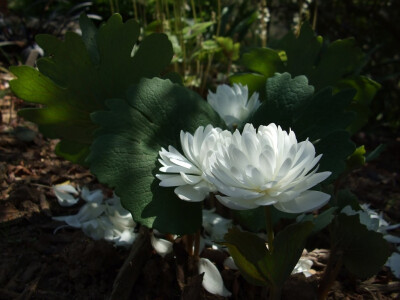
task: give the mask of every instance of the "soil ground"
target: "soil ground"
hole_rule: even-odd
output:
[[[6,80],[0,88],[3,94],[0,101],[1,112],[0,137],[0,299],[104,299],[110,297],[117,274],[128,257],[129,250],[114,247],[105,241],[94,241],[84,235],[81,230],[63,229],[53,234],[60,223],[52,220],[52,216],[71,214],[76,212],[77,208],[65,208],[59,206],[51,190],[52,185],[68,181],[81,186],[88,185],[91,189],[102,188],[88,170],[63,160],[54,154],[55,141],[44,139],[34,126],[17,117],[16,111],[25,104],[6,92]],[[357,144],[365,144],[368,152],[381,143],[387,144],[387,148],[378,159],[369,163],[363,168],[352,172],[345,183],[362,201],[383,212],[386,219],[392,223],[400,223],[400,138],[386,128],[378,128],[372,133],[361,133],[355,137]],[[169,260],[164,260],[151,251],[142,263],[132,294],[132,299],[179,299],[181,294],[183,299],[222,299],[204,292],[199,284],[201,278],[194,277],[185,288],[179,285],[179,267]],[[344,274],[340,276],[329,295],[329,299],[400,299],[399,283],[387,269],[383,268],[380,273],[364,282],[356,281]],[[250,287],[242,280],[237,272],[225,270],[222,272],[227,288],[233,292],[233,299],[259,299],[266,291]],[[318,276],[306,281],[302,275],[292,277],[285,286],[285,299],[312,299]],[[222,270],[221,256],[211,250],[203,254],[211,258]]]

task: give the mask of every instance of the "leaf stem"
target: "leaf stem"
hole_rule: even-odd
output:
[[[315,4],[313,18],[312,28],[315,32],[317,23],[318,11],[318,0],[315,0]]]
[[[274,236],[273,227],[272,223],[271,210],[270,206],[265,206],[266,225],[267,237],[268,248],[270,253],[273,253],[274,246],[273,248]]]
[[[139,22],[138,17],[138,13],[136,0],[132,0],[133,7],[134,11],[134,17],[136,22]]]
[[[196,12],[196,8],[195,5],[194,0],[191,0],[192,11],[194,20],[194,23],[196,23],[197,16]]]

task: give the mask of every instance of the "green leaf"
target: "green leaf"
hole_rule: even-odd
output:
[[[294,76],[305,75],[317,92],[329,87],[335,88],[335,93],[352,88],[358,92],[353,96],[353,101],[347,105],[346,109],[357,112],[357,117],[347,127],[350,133],[354,133],[364,125],[368,119],[369,113],[369,105],[380,86],[375,81],[359,75],[359,71],[365,63],[365,56],[360,49],[356,47],[354,39],[337,40],[332,43],[323,43],[322,37],[316,35],[309,24],[305,21],[298,36],[291,32],[271,48],[263,48],[253,49],[243,55],[241,62],[249,72],[245,73],[235,74],[230,78],[231,82],[252,85],[252,90],[260,93],[261,99],[264,99],[265,93],[262,77],[266,81],[273,76],[275,72],[287,72]]]
[[[368,230],[364,225],[360,223],[359,215],[349,216],[340,213],[335,220],[332,227],[332,240],[336,243],[335,247],[342,253],[344,266],[352,273],[361,278],[366,278],[377,273],[387,260],[389,253],[388,243],[383,239],[383,235],[380,233]]]
[[[349,205],[353,210],[357,211],[361,209],[358,199],[352,192],[346,189],[343,189],[338,191],[333,200],[334,200],[335,204],[338,208],[338,211],[340,211],[345,207]]]
[[[308,84],[307,78],[304,76],[299,76],[293,79],[291,79],[290,73],[284,73],[282,74],[276,73],[274,77],[270,78],[267,82],[266,87],[266,99],[254,114],[250,121],[256,128],[260,125],[267,125],[273,122],[281,126],[281,127],[289,129],[292,125],[296,114],[299,109],[307,105],[313,93],[314,88]]]
[[[214,24],[214,22],[210,22],[202,22],[196,23],[193,25],[187,26],[182,29],[183,37],[185,40],[191,39],[205,32],[208,28]]]
[[[350,140],[350,136],[348,132],[343,130],[341,132],[340,130],[331,133],[320,140],[314,143],[317,153],[323,154],[320,163],[319,171],[331,171],[332,175],[328,179],[328,181],[332,181],[338,177],[346,168],[346,158],[354,151],[355,147],[354,143]]]
[[[365,155],[366,151],[364,146],[363,145],[359,147],[348,157],[347,162],[347,169],[350,171],[361,167],[365,164],[366,160]]]
[[[341,79],[349,75],[353,75],[360,64],[364,63],[364,55],[360,48],[356,47],[354,38],[348,38],[350,39],[337,40],[323,48],[320,54],[321,58],[320,58],[316,67],[306,73],[314,86],[318,90],[327,86],[334,86]]]
[[[47,56],[38,60],[38,71],[32,68],[24,66],[10,68],[17,78],[10,83],[12,89],[15,94],[26,101],[43,104],[42,108],[20,110],[19,115],[39,125],[39,129],[49,138],[60,138],[62,145],[56,148],[57,153],[74,162],[83,163],[93,139],[93,133],[96,127],[90,119],[90,113],[106,108],[104,103],[106,99],[117,97],[123,97],[128,86],[137,82],[143,77],[155,77],[169,64],[173,54],[171,45],[166,36],[162,34],[154,34],[144,39],[132,58],[131,54],[139,35],[139,26],[133,19],[123,23],[120,15],[115,14],[97,30],[87,17],[81,16],[80,21],[82,32],[82,37],[72,32],[67,32],[64,42],[50,35],[38,35],[36,39],[38,43],[44,50]]]
[[[248,282],[258,286],[265,286],[270,284],[269,280],[263,276],[258,266],[260,263],[268,254],[265,241],[256,235],[238,230],[237,228],[233,227],[224,237],[225,242],[223,244],[228,247],[229,251],[242,275]]]
[[[292,32],[290,32],[279,42],[275,48],[285,51],[288,59],[286,63],[286,68],[285,70],[294,76],[301,75],[308,75],[312,70],[317,61],[320,52],[322,47],[322,37],[317,37],[312,28],[308,22],[304,22],[302,26],[298,37]]]
[[[300,258],[304,249],[307,237],[311,234],[313,227],[312,222],[304,222],[300,223],[295,223],[288,226],[277,234],[274,240],[274,252],[261,261],[261,265],[259,266],[264,276],[270,276],[274,285],[280,287],[282,287],[284,283],[290,275]]]
[[[269,48],[254,48],[250,52],[244,53],[241,59],[241,63],[246,66],[249,70],[260,73],[265,76],[265,80],[270,77],[271,77],[276,73],[280,73],[284,71],[284,66],[278,52]]]
[[[290,225],[276,235],[274,242],[274,250],[272,254],[266,249],[265,241],[254,234],[239,231],[238,229],[233,228],[224,236],[225,241],[224,245],[228,247],[230,253],[245,279],[254,284],[259,285],[267,285],[281,287],[292,272],[302,254],[306,240],[312,230],[313,226],[312,222],[304,222]]]
[[[250,70],[257,73],[238,73],[233,75],[229,78],[231,83],[240,83],[248,86],[250,94],[257,92],[260,94],[260,99],[265,99],[265,83],[269,77],[271,77],[276,73],[283,72],[284,66],[278,52],[274,50],[267,48],[255,48],[249,52],[245,53],[240,60],[242,64],[246,66]]]
[[[155,176],[159,171],[158,154],[162,147],[166,148],[171,145],[178,149],[180,144],[179,136],[181,130],[193,133],[198,127],[210,124],[224,128],[223,122],[210,106],[196,93],[177,84],[173,84],[168,80],[154,79],[142,79],[139,84],[128,89],[125,100],[119,99],[107,100],[107,107],[111,110],[92,113],[92,120],[100,126],[91,148],[91,153],[88,159],[93,173],[97,176],[100,181],[114,188],[124,207],[131,212],[135,221],[163,232],[178,234],[193,233],[201,227],[201,203],[192,203],[181,200],[174,194],[173,188],[159,187],[159,181]]]
[[[265,99],[265,83],[266,81],[265,76],[259,74],[243,73],[237,73],[229,78],[231,84],[237,83],[237,84],[241,83],[243,85],[247,85],[249,91],[249,95],[251,95],[255,92],[259,92],[260,99]]]
[[[234,43],[231,37],[224,37],[218,36],[220,37],[215,37],[215,39],[221,49],[223,54],[228,60],[228,62],[231,61],[235,61],[240,58],[239,57],[240,47],[240,43]]]
[[[336,86],[336,90],[342,90],[348,88],[352,88],[357,91],[351,103],[348,107],[348,109],[357,113],[356,119],[353,121],[348,129],[351,134],[355,133],[363,127],[367,123],[370,116],[370,105],[372,100],[375,96],[378,91],[381,87],[380,84],[366,77],[362,76],[354,76],[352,77],[343,79],[337,82]]]
[[[326,88],[315,94],[306,105],[300,108],[295,116],[294,121],[297,129],[296,134],[301,140],[308,138],[313,141],[323,138],[334,132],[343,130],[351,123],[355,116],[354,113],[346,111],[346,107],[350,104],[355,93],[352,89],[341,91],[333,95],[331,88]]]
[[[330,224],[334,218],[335,216],[335,212],[336,212],[338,208],[336,207],[332,207],[315,216],[311,214],[308,214],[303,217],[300,222],[311,221],[314,225],[312,232],[314,234],[320,231]]]

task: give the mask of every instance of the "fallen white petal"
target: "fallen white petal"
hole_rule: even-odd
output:
[[[151,243],[154,249],[157,253],[163,257],[168,254],[172,252],[173,244],[169,241],[164,239],[158,238],[155,237],[153,233],[151,236]]]
[[[205,258],[200,258],[199,263],[199,274],[205,273],[204,274],[203,280],[202,284],[206,291],[212,294],[215,294],[220,296],[227,297],[231,296],[231,292],[228,291],[224,285],[221,275],[219,271],[213,263],[209,260]]]
[[[73,205],[77,203],[79,201],[79,197],[75,197],[72,195],[78,195],[79,193],[72,185],[66,184],[61,184],[53,186],[53,191],[55,195],[57,198],[59,204],[64,207],[68,207]]]
[[[387,262],[386,261],[386,266],[390,267],[390,268],[392,272],[396,277],[400,279],[400,254],[396,252],[394,252],[389,258]]]
[[[314,263],[310,260],[306,258],[301,257],[292,272],[292,274],[301,273],[302,273],[307,277],[311,276],[310,270],[313,264]]]
[[[86,187],[86,186],[82,188],[81,194],[81,198],[87,202],[100,203],[102,202],[104,197],[103,194],[102,190],[99,189],[91,191]]]
[[[134,230],[124,230],[121,234],[119,238],[115,242],[115,246],[121,246],[128,247],[126,246],[132,245],[137,235],[137,234],[132,231]]]
[[[383,238],[387,241],[394,244],[400,244],[400,237],[388,234],[386,235],[384,235]]]

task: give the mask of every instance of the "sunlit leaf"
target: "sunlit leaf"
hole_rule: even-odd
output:
[[[268,285],[270,281],[269,277],[264,277],[258,266],[259,262],[264,259],[268,254],[267,248],[264,240],[253,234],[241,231],[234,227],[224,236],[225,244],[229,250],[229,252],[233,258],[236,265],[240,270],[242,275],[246,280],[255,285],[262,286]]]
[[[176,196],[172,188],[160,187],[159,180],[154,176],[159,172],[158,153],[162,148],[171,145],[178,149],[180,144],[179,138],[181,129],[193,133],[198,126],[212,124],[223,128],[222,121],[212,108],[198,94],[168,80],[154,79],[144,79],[137,85],[132,86],[126,93],[125,99],[115,99],[106,101],[109,111],[96,112],[92,116],[94,122],[100,126],[91,149],[89,160],[92,172],[103,182],[114,188],[124,207],[132,213],[134,220],[147,226],[155,228],[162,232],[178,234],[193,233],[201,227],[201,203],[192,203],[181,200]]]

